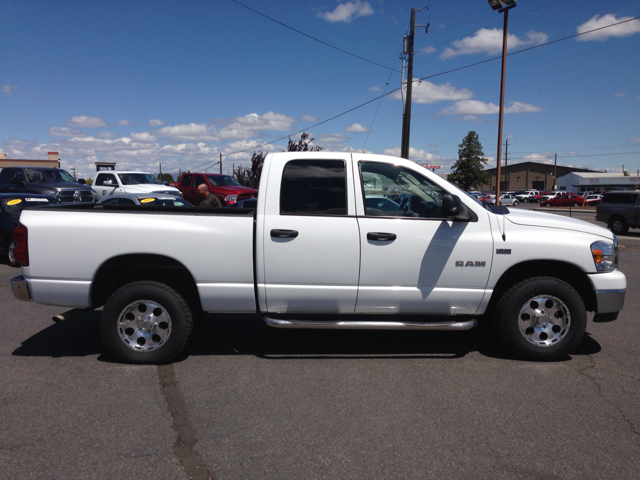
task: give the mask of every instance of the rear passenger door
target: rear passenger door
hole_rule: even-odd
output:
[[[272,313],[352,313],[355,308],[358,284],[360,254],[358,222],[355,216],[353,176],[349,155],[333,153],[319,157],[298,159],[293,155],[279,157],[271,164],[268,178],[264,214],[259,220],[257,231],[261,237],[258,242],[257,261],[259,298],[262,310]]]
[[[196,206],[200,200],[196,189],[192,186],[192,182],[194,175],[190,174],[183,175],[181,180],[180,189],[183,194],[183,198]]]

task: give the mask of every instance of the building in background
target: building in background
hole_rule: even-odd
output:
[[[573,172],[558,178],[558,189],[574,192],[579,194],[589,191],[603,191],[615,189],[623,189],[636,190],[640,188],[640,175],[630,175],[629,171],[624,171],[624,174],[620,173],[584,172]]]
[[[60,168],[60,158],[57,152],[48,152],[48,160],[16,159],[7,159],[7,154],[0,154],[0,170],[5,167],[21,166],[30,167],[39,167]]]
[[[555,189],[556,185],[554,171],[558,179],[571,173],[580,172],[589,172],[601,174],[592,170],[543,163],[531,162],[522,162],[501,167],[501,176],[500,191],[502,192],[532,189],[542,191],[550,191]],[[489,174],[489,183],[478,187],[483,191],[490,192],[495,192],[496,184],[496,168],[492,168],[485,171]]]

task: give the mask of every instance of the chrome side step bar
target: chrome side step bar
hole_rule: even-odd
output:
[[[265,316],[262,318],[268,326],[277,328],[339,329],[366,330],[468,330],[475,327],[477,323],[476,319],[471,319],[464,321],[438,322],[404,322],[382,321],[331,321],[287,320],[275,319]]]

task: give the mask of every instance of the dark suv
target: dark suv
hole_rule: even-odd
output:
[[[94,201],[93,193],[90,187],[78,183],[69,173],[64,170],[56,168],[34,167],[4,167],[0,173],[0,192],[15,193],[33,193],[46,195],[54,198],[61,203],[90,203]]]
[[[606,223],[609,229],[616,234],[623,234],[627,233],[629,228],[640,228],[640,213],[639,209],[640,199],[640,191],[635,191],[612,191],[605,194],[596,207],[596,220]]]

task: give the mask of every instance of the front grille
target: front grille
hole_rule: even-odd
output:
[[[59,191],[56,195],[56,199],[62,203],[94,203],[94,198],[92,190],[80,190],[72,189],[70,190],[63,190]]]
[[[238,201],[255,197],[255,194],[251,193],[243,193],[238,195],[237,199]]]

